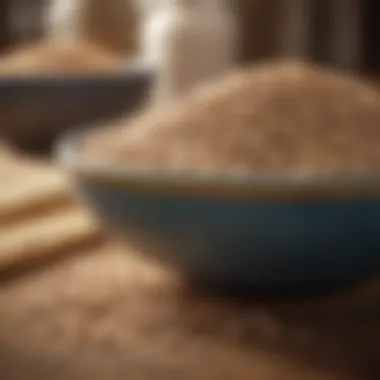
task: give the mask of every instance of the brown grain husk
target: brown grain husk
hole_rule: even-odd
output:
[[[380,165],[380,100],[379,91],[360,79],[314,66],[295,62],[271,62],[233,73],[215,83],[206,85],[165,108],[155,109],[131,121],[126,122],[118,129],[88,139],[86,149],[109,160],[130,165],[145,165],[225,172],[267,171],[274,172],[320,172],[324,173],[339,172],[376,171]]]

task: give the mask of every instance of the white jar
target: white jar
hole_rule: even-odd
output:
[[[143,60],[156,67],[158,73],[155,96],[155,101],[165,101],[188,91],[193,87],[210,80],[228,70],[235,64],[236,30],[233,16],[224,4],[224,0],[160,0],[160,5],[146,19],[142,29],[142,37],[141,44]]]
[[[58,38],[63,40],[76,38],[78,34],[78,24],[80,21],[81,9],[83,8],[84,2],[79,0],[50,0],[48,7],[46,9],[46,13],[44,17],[44,22],[45,34],[50,38]]]

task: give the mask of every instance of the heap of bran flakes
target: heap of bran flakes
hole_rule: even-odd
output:
[[[297,62],[277,62],[261,65],[233,73],[215,83],[206,85],[171,105],[151,110],[133,120],[125,121],[120,128],[88,138],[86,149],[101,157],[128,165],[145,165],[161,167],[180,167],[187,170],[205,170],[221,172],[269,171],[316,172],[337,172],[374,171],[380,167],[380,97],[377,90],[359,79]]]

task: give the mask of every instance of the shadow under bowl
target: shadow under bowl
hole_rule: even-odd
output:
[[[333,286],[354,281],[377,273],[380,268],[380,173],[315,176],[310,174],[216,174],[152,168],[117,166],[94,160],[81,149],[82,136],[71,136],[61,141],[58,151],[59,160],[72,176],[81,197],[98,216],[105,226],[137,247],[147,256],[174,267],[188,278],[197,282],[231,289],[235,288],[288,291],[329,288]]]

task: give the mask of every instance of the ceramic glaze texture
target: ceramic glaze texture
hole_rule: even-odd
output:
[[[380,266],[380,199],[347,200],[298,202],[294,201],[267,202],[233,199],[213,199],[142,194],[138,194],[86,178],[78,181],[80,191],[109,228],[116,231],[129,241],[140,246],[146,254],[173,265],[189,276],[208,281],[254,285],[266,287],[301,286],[319,286],[329,283],[352,280],[376,272]]]

